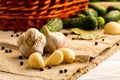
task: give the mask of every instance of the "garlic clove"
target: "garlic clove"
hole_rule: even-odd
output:
[[[104,30],[105,32],[105,33],[113,35],[119,35],[120,33],[120,24],[116,22],[108,22],[105,26]]]
[[[32,54],[31,54],[28,60],[28,63],[29,67],[34,68],[44,68],[45,66],[44,60],[43,59],[40,53],[36,52]]]
[[[64,57],[64,61],[70,63],[72,63],[75,59],[75,54],[73,50],[68,48],[62,48],[58,50],[61,50],[63,53]]]
[[[67,37],[63,36],[65,35],[59,32],[50,32],[45,25],[43,28],[45,33],[46,39],[47,43],[46,41],[45,51],[47,52],[51,52],[51,53],[60,48],[64,47],[66,38]]]
[[[63,62],[64,57],[62,51],[58,50],[55,51],[47,58],[45,62],[46,66],[58,65]]]

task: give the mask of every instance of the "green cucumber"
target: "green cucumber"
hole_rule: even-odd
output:
[[[98,24],[97,28],[98,26],[98,29],[100,29],[104,28],[105,23],[105,19],[103,17],[99,16],[100,17],[96,17]]]
[[[119,19],[120,21],[120,11],[118,10],[113,10],[109,12],[108,12],[104,17],[106,23],[110,22],[111,21],[115,21],[116,23]]]
[[[80,17],[72,18],[68,18],[63,20],[63,28],[80,28],[86,30],[92,30],[96,29],[97,23],[97,21],[95,17],[87,16],[85,16],[82,14],[77,15]]]
[[[84,11],[82,13],[87,16],[96,17],[98,16],[98,12],[92,8],[89,8]]]
[[[112,5],[108,7],[107,10],[109,12],[113,10],[119,10],[120,12],[120,5]]]
[[[55,32],[59,31],[63,28],[63,24],[62,19],[58,18],[51,18],[50,22],[49,20],[48,23],[47,23],[43,26],[47,26],[48,30],[51,32]],[[40,32],[44,34],[44,31],[42,27],[40,30]]]
[[[103,16],[107,13],[107,9],[104,7],[98,4],[91,2],[89,2],[89,8],[93,8],[94,9],[98,12],[98,16]]]

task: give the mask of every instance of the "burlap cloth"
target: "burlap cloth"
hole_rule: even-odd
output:
[[[38,69],[33,69],[29,68],[27,63],[27,59],[23,59],[21,60],[17,58],[21,55],[18,49],[17,44],[17,39],[16,35],[19,34],[20,36],[21,32],[13,33],[15,32],[9,31],[5,31],[7,32],[1,31],[0,32],[0,48],[4,46],[5,48],[4,50],[0,50],[0,80],[74,80],[78,77],[79,77],[83,74],[90,70],[92,68],[93,68],[98,64],[113,54],[118,50],[120,49],[119,45],[116,45],[116,43],[119,43],[120,39],[120,35],[107,35],[104,39],[104,41],[101,40],[103,39],[95,40],[72,40],[71,38],[67,38],[65,47],[66,47],[70,48],[74,50],[76,55],[76,61],[70,64],[64,63],[57,66],[52,66],[51,69],[48,69],[46,66],[43,71],[41,71]],[[65,70],[63,69],[67,69],[67,72],[65,73],[59,73],[59,70]],[[5,50],[12,50],[12,53],[5,53]],[[50,55],[46,54],[43,56],[45,60],[46,58]],[[22,61],[25,63],[22,65],[20,65],[20,61]],[[95,45],[95,42],[98,42],[98,45]],[[12,34],[12,38],[11,36]]]

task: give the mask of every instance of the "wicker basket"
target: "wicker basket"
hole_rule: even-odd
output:
[[[31,27],[34,27],[39,29],[49,20],[54,17],[58,17],[61,18],[61,19],[70,17],[75,15],[79,12],[85,10],[88,6],[88,4],[89,0],[0,0],[0,29],[15,30],[25,30]]]

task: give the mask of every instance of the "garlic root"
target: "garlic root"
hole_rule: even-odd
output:
[[[65,43],[65,40],[66,38],[62,33],[58,32],[50,32],[46,26],[43,26],[43,29],[45,33],[46,39],[47,43],[46,41],[45,51],[47,52],[51,52],[51,53],[60,48],[64,47]]]

